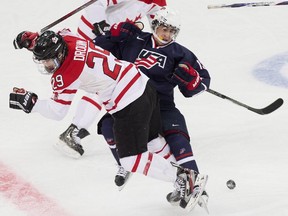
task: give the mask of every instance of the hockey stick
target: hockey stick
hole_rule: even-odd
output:
[[[269,105],[263,108],[257,109],[258,108],[254,108],[236,100],[231,98],[216,91],[211,89],[207,89],[207,93],[208,92],[223,99],[226,99],[238,105],[248,109],[249,110],[258,114],[263,115],[268,114],[274,111],[280,107],[281,107],[284,102],[282,98],[279,98]]]
[[[246,7],[250,7],[267,6],[275,6],[288,5],[288,1],[284,1],[280,2],[259,2],[243,3],[226,4],[212,5],[208,5],[207,8],[210,9],[227,8],[231,8]]]
[[[39,33],[40,33],[40,34],[56,25],[66,19],[80,11],[92,4],[96,2],[98,0],[91,0],[89,1],[75,9],[62,17],[58,19],[52,23],[41,29]]]

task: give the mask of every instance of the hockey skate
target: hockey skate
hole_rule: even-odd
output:
[[[118,186],[118,190],[121,191],[125,186],[132,175],[132,173],[128,171],[125,170],[123,166],[118,165],[118,170],[114,181],[117,186]]]
[[[179,206],[180,202],[181,199],[179,190],[175,189],[174,191],[167,194],[166,198],[169,203],[174,206]],[[209,197],[206,191],[204,190],[200,197],[198,201],[198,205],[206,210],[207,213],[209,213],[208,208],[208,201]]]
[[[84,153],[84,151],[82,146],[80,143],[80,138],[83,138],[89,135],[89,132],[85,129],[78,130],[78,128],[73,124],[71,124],[66,131],[63,132],[59,137],[59,139],[55,146],[59,151],[70,157],[77,159],[81,157]]]
[[[176,190],[171,193],[169,193],[166,197],[169,203],[176,205],[179,203],[180,206],[189,212],[193,209],[198,202],[202,195],[206,185],[208,179],[208,175],[198,174],[192,170],[186,169],[172,162],[170,163],[174,166],[177,167],[177,178],[174,186],[175,186]]]

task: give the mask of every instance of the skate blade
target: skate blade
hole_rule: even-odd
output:
[[[199,206],[202,208],[204,208],[207,213],[208,214],[209,214],[209,210],[207,204],[203,198],[202,197],[201,195],[198,201]]]
[[[54,144],[54,146],[58,151],[67,156],[75,159],[79,159],[81,156],[81,154],[68,146],[67,145],[67,144],[63,142],[63,141],[59,139],[57,143]]]

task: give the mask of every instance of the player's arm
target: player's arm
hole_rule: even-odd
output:
[[[116,42],[121,42],[126,41],[138,34],[139,34],[143,31],[141,29],[144,27],[142,23],[141,22],[137,23],[136,23],[129,21],[125,21],[127,22],[123,22],[117,23],[112,25],[109,32],[107,32],[107,34],[110,38],[111,41]]]
[[[47,99],[45,100],[38,100],[34,107],[32,111],[32,113],[38,113],[44,117],[50,119],[59,121],[63,119],[66,115],[69,109],[70,105],[66,105],[58,103],[55,100],[51,99]]]
[[[39,99],[37,95],[34,93],[21,88],[14,87],[12,93],[10,93],[9,102],[9,108],[14,109],[22,110],[27,113],[38,113],[47,118],[55,120],[62,120],[66,115],[68,111],[74,97],[77,91],[78,90],[69,90],[69,94],[66,94],[67,90],[64,90],[60,92],[54,92],[53,96],[49,99],[43,100]]]
[[[9,106],[11,109],[15,109],[22,110],[27,113],[30,113],[35,105],[38,99],[38,95],[30,91],[28,91],[23,88],[14,87],[12,92],[10,93],[9,98]]]
[[[122,57],[121,52],[122,48],[120,47],[126,46],[122,44],[124,43],[125,45],[125,42],[136,35],[140,34],[142,32],[140,29],[143,24],[138,24],[130,22],[123,22],[116,24],[112,25],[111,30],[106,33],[107,34],[101,35],[100,35],[93,40],[94,44],[101,47],[102,48],[111,52],[115,56],[119,59],[123,58]]]
[[[173,74],[172,78],[178,85],[179,89],[184,96],[187,97],[191,97],[195,95],[208,89],[210,84],[210,77],[208,72],[206,69],[198,67],[199,62],[195,62],[192,67],[192,65],[187,62],[183,63],[180,63],[176,68]]]
[[[173,73],[172,72],[171,81],[175,84],[177,84],[180,91],[186,97],[192,97],[192,96],[208,89],[210,84],[210,77],[209,73],[195,55],[195,54],[186,48],[182,46],[177,46],[177,51],[175,55],[176,66]]]

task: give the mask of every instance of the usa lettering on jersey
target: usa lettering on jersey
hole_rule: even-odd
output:
[[[139,55],[135,61],[135,63],[137,66],[141,66],[147,68],[145,69],[150,69],[156,65],[157,65],[162,68],[164,68],[167,58],[167,57],[163,55],[156,52],[151,51],[144,49],[142,49]]]

